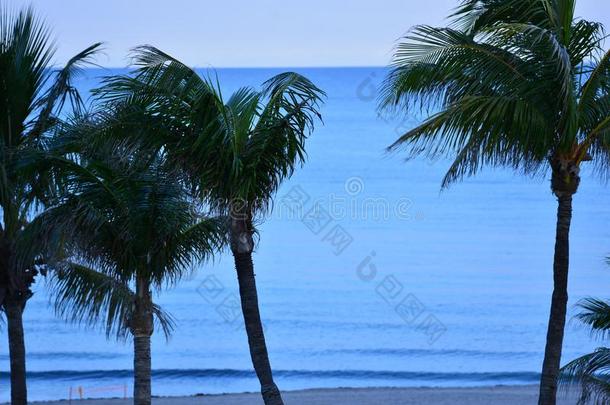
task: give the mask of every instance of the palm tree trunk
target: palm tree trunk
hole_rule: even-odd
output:
[[[560,367],[568,298],[569,243],[569,236],[572,214],[572,198],[577,189],[579,183],[578,170],[570,172],[554,170],[552,183],[553,190],[557,197],[558,203],[553,271],[554,286],[547,333],[545,353],[540,384],[539,405],[556,405],[556,400],[558,379]]]
[[[131,332],[134,338],[134,405],[151,405],[151,338],[153,331],[153,327],[152,302],[149,283],[143,279],[139,279],[136,283],[136,290],[137,300],[135,304],[134,314],[131,323]]]
[[[11,400],[11,405],[27,405],[26,367],[25,348],[23,321],[22,317],[25,304],[21,299],[13,297],[7,296],[4,303],[7,322],[10,362]]]
[[[141,336],[134,336],[134,405],[151,405],[151,361],[150,336],[143,335]]]
[[[257,376],[261,385],[261,391],[265,405],[283,405],[283,401],[279,390],[274,382],[266,345],[259,309],[253,264],[251,252],[233,252],[238,279],[241,302],[242,309],[252,362]]]

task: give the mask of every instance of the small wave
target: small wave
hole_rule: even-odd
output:
[[[325,356],[339,354],[351,354],[369,356],[425,357],[440,356],[474,357],[495,358],[527,358],[539,355],[539,353],[523,351],[491,351],[459,349],[394,349],[390,348],[388,349],[334,349],[308,352],[299,352],[298,355],[317,356]],[[124,354],[120,354],[108,352],[34,352],[27,354],[29,358],[35,360],[67,360],[76,358],[81,359],[108,360],[112,360],[131,355],[128,353]],[[0,361],[9,361],[9,355],[0,355]]]
[[[288,379],[310,378],[327,379],[363,380],[380,380],[414,382],[443,383],[495,383],[500,384],[505,383],[522,384],[537,383],[540,374],[533,372],[491,372],[469,373],[450,373],[399,371],[347,370],[278,370],[273,373],[278,377]],[[28,372],[28,378],[35,381],[68,380],[106,380],[130,378],[134,375],[131,370],[92,370],[88,371],[55,370],[51,371],[36,371]],[[154,379],[162,380],[167,379],[204,378],[246,379],[255,378],[254,372],[250,370],[222,369],[161,369],[152,371]],[[0,377],[9,378],[9,372],[0,372]]]

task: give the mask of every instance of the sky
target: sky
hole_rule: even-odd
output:
[[[94,42],[104,41],[105,54],[98,59],[101,65],[109,67],[127,66],[129,50],[135,46],[146,44],[154,45],[191,66],[206,67],[271,67],[344,66],[381,66],[387,64],[396,41],[412,26],[418,24],[443,25],[445,18],[457,4],[457,0],[311,0],[305,1],[273,0],[49,0],[0,0],[0,4],[7,3],[12,7],[30,3],[53,29],[57,44],[56,63],[63,64],[71,56]],[[577,16],[602,21],[610,32],[610,0],[578,0]]]

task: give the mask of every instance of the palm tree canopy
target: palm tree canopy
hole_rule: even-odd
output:
[[[63,193],[55,203],[33,221],[28,231],[33,250],[42,251],[51,258],[52,276],[50,283],[57,310],[60,314],[73,320],[97,324],[103,320],[107,334],[115,332],[121,336],[126,332],[135,297],[132,287],[137,280],[144,280],[157,290],[177,282],[195,265],[206,260],[224,244],[224,220],[207,216],[195,205],[178,177],[166,169],[161,157],[115,142],[108,141],[105,145],[93,139],[99,133],[91,129],[100,126],[102,135],[107,127],[103,120],[79,122],[64,131],[66,139],[57,140],[57,151],[70,151],[67,158],[72,159],[72,165],[64,174],[62,185]],[[155,315],[166,333],[172,328],[170,320],[158,307],[154,307]],[[76,147],[76,136],[84,131],[94,136],[80,138],[80,146]]]
[[[3,95],[0,99],[0,140],[3,150],[14,149],[18,152],[22,148],[38,147],[48,139],[49,131],[54,125],[66,102],[69,102],[74,111],[80,111],[83,105],[83,101],[73,83],[74,78],[81,73],[84,66],[92,63],[92,58],[102,45],[98,43],[87,48],[69,60],[65,67],[59,70],[53,68],[52,61],[55,49],[50,38],[50,32],[43,22],[36,18],[31,8],[27,8],[14,15],[0,8],[0,87]],[[1,163],[5,166],[11,155],[3,152]]]
[[[484,165],[511,167],[531,173],[539,172],[551,156],[573,160],[578,164],[593,157],[599,170],[607,171],[610,146],[610,54],[604,50],[604,32],[601,24],[574,18],[574,0],[465,0],[453,15],[450,27],[415,26],[396,49],[391,70],[384,82],[380,99],[380,109],[390,111],[400,110],[408,114],[421,110],[431,114],[424,122],[401,136],[389,149],[408,146],[412,154],[447,155],[455,158],[443,182],[444,186],[467,175],[472,175]]]
[[[214,208],[226,211],[234,201],[243,202],[251,210],[265,209],[283,179],[291,175],[296,165],[305,159],[304,143],[320,115],[318,109],[324,93],[305,77],[290,72],[277,75],[264,83],[261,90],[245,87],[238,90],[227,99],[223,97],[218,80],[200,77],[195,71],[156,48],[146,46],[135,49],[135,61],[138,67],[134,75],[109,78],[97,94],[110,103],[139,103],[148,109],[166,131],[160,139],[149,139],[148,143],[164,150],[172,164],[184,169],[196,187]]]

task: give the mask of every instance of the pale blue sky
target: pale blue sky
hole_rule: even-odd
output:
[[[191,65],[220,67],[233,66],[360,66],[383,65],[388,63],[394,42],[411,26],[417,24],[441,24],[450,10],[457,4],[457,0],[311,0],[305,1],[253,0],[35,0],[28,1],[8,0],[11,5],[32,4],[53,28],[58,44],[57,63],[63,63],[71,55],[95,41],[105,41],[106,55],[99,59],[103,66],[125,66],[127,51],[135,45],[152,44]],[[579,0],[578,16],[602,21],[610,31],[610,0]]]

